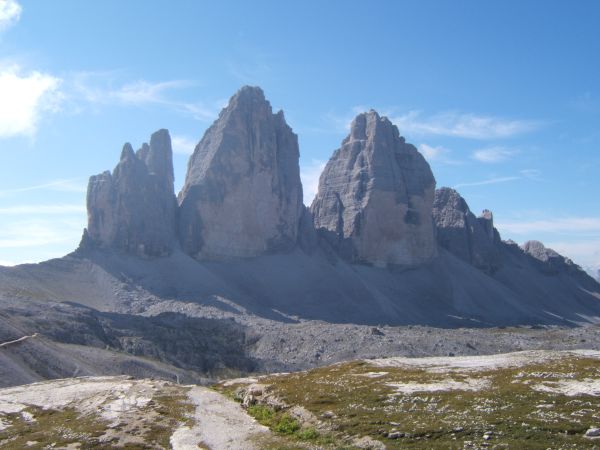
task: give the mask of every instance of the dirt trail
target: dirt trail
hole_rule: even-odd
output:
[[[0,348],[2,347],[6,347],[10,345],[25,341],[26,340],[32,338],[34,338],[38,336],[38,333],[34,333],[33,335],[27,335],[15,340],[2,343],[0,343]]]
[[[258,448],[252,441],[254,437],[269,432],[268,428],[259,424],[242,410],[239,404],[210,389],[199,387],[193,387],[187,395],[196,407],[194,418],[195,424],[192,428],[185,426],[175,431],[171,438],[171,444],[174,450],[187,450],[198,449],[199,444],[211,449],[246,450]]]

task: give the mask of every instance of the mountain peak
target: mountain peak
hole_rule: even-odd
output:
[[[274,114],[260,87],[243,86],[230,100],[228,105],[206,132],[191,157],[184,187],[179,196],[180,204],[180,237],[184,251],[201,259],[217,259],[235,257],[252,257],[278,250],[288,250],[296,245],[300,217],[303,211],[302,192],[299,171],[299,151],[297,137],[285,121],[283,113]]]
[[[350,253],[345,256],[355,261],[371,263],[378,266],[393,265],[419,265],[432,259],[436,254],[436,249],[431,211],[435,187],[435,180],[428,164],[415,148],[400,137],[397,127],[386,117],[381,117],[374,109],[357,115],[352,123],[350,132],[328,162],[320,179],[318,193],[311,207],[316,228],[334,233],[342,246]]]

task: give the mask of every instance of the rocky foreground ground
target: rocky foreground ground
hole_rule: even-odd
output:
[[[488,356],[413,358],[400,357],[346,362],[302,372],[226,380],[210,387],[183,385],[152,379],[134,380],[127,377],[90,377],[55,380],[0,390],[0,448],[82,448],[267,449],[504,448],[525,449],[598,448],[600,439],[600,351],[530,351]]]

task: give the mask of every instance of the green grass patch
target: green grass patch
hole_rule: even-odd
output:
[[[276,432],[280,434],[291,435],[299,431],[301,427],[298,421],[287,414],[283,414],[279,416],[277,422],[273,425],[272,429]]]

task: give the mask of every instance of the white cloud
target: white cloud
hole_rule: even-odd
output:
[[[310,206],[318,191],[319,179],[322,172],[326,164],[324,161],[313,159],[309,164],[301,167],[301,179],[303,187],[303,198],[305,205]]]
[[[537,121],[527,120],[513,120],[467,113],[451,112],[439,113],[429,117],[423,117],[420,111],[413,110],[403,115],[390,118],[396,124],[402,134],[423,136],[434,135],[476,139],[480,140],[506,138],[532,131],[540,127],[541,123]]]
[[[85,205],[73,204],[41,204],[39,205],[22,205],[7,207],[0,207],[0,215],[54,215],[77,214],[85,214],[86,210]]]
[[[527,221],[510,221],[498,223],[498,228],[509,233],[524,234],[545,232],[554,233],[566,233],[570,234],[583,233],[588,233],[600,236],[600,217],[566,217],[564,218],[557,218],[539,219]]]
[[[172,146],[174,153],[186,155],[191,155],[195,148],[196,142],[189,138],[183,136],[173,135],[171,141],[172,139]]]
[[[4,30],[19,20],[22,10],[22,8],[19,3],[14,0],[0,0],[0,31]]]
[[[479,181],[471,182],[460,183],[453,186],[455,188],[474,186],[478,186],[495,184],[508,182],[518,180],[522,177],[514,176],[506,176],[504,177],[494,177]]]
[[[83,193],[87,191],[86,185],[82,183],[80,179],[74,178],[76,179],[59,179],[40,184],[24,187],[0,190],[0,197],[18,193],[40,190],[49,190],[63,192]]]
[[[504,161],[508,159],[513,155],[517,153],[516,150],[495,146],[496,147],[491,147],[479,149],[473,152],[472,158],[478,161],[485,163],[496,163]]]
[[[77,241],[81,234],[85,222],[84,218],[77,220],[64,218],[48,220],[37,218],[29,220],[5,223],[0,226],[0,249],[22,249],[31,247],[35,247],[42,251],[44,247],[59,244],[72,244],[71,251],[75,246]]]
[[[25,75],[22,74],[18,67],[14,66],[0,70],[0,138],[22,135],[31,135],[35,133],[38,122],[43,112],[54,112],[58,110],[61,98],[61,94],[58,88],[62,80],[51,75],[35,71]]]

